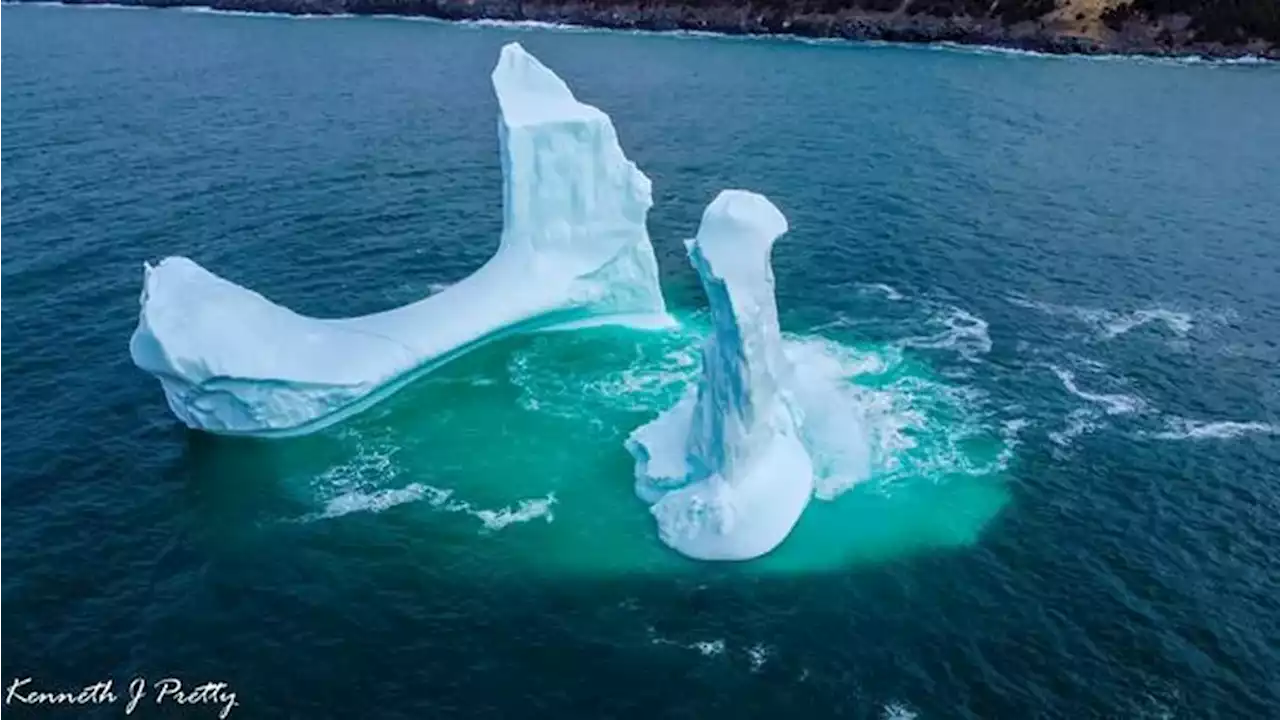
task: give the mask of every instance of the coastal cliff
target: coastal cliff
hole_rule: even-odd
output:
[[[533,21],[619,29],[692,30],[734,34],[772,34],[822,38],[991,45],[1053,53],[1181,55],[1199,55],[1218,58],[1249,56],[1280,59],[1280,0],[754,0],[747,2],[724,0],[62,0],[69,4],[115,4],[160,7],[201,6],[224,10],[302,14],[403,15],[455,20]]]

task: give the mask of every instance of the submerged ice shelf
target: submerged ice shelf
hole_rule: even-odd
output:
[[[696,238],[688,243],[689,256],[708,296],[713,329],[702,350],[702,373],[694,387],[672,408],[632,434],[626,445],[636,459],[636,491],[650,505],[664,543],[691,558],[707,560],[745,560],[763,555],[782,543],[799,519],[814,491],[814,466],[801,434],[801,413],[788,388],[793,374],[783,348],[777,313],[770,257],[773,242],[789,228],[783,214],[762,195],[727,189],[706,208]]]
[[[158,377],[174,415],[192,428],[223,434],[286,436],[316,431],[364,409],[420,375],[470,349],[507,334],[573,324],[666,318],[655,258],[646,227],[647,213],[652,204],[650,181],[622,152],[612,122],[604,112],[576,100],[564,81],[515,43],[504,46],[491,78],[500,106],[499,134],[503,175],[503,229],[498,252],[475,273],[440,293],[400,308],[361,317],[326,319],[303,316],[212,273],[185,257],[171,257],[146,267],[138,325],[129,343],[134,364]]]

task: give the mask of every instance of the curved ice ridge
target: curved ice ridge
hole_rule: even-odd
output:
[[[499,134],[503,175],[503,229],[497,253],[470,277],[416,303],[363,317],[324,319],[303,316],[212,273],[185,257],[171,257],[146,267],[139,322],[129,344],[134,364],[158,377],[173,414],[190,427],[215,433],[266,436],[296,435],[318,430],[368,407],[410,381],[469,349],[504,335],[572,323],[627,322],[666,316],[655,259],[646,227],[647,213],[652,204],[650,180],[621,151],[613,123],[604,112],[576,100],[565,82],[516,43],[505,45],[491,79],[500,105]]]
[[[783,214],[762,195],[739,190],[725,190],[706,208],[696,238],[686,245],[709,300],[713,330],[702,349],[703,374],[678,404],[635,431],[625,445],[636,459],[636,492],[650,505],[664,543],[691,558],[706,560],[745,560],[765,554],[781,543],[797,522],[814,490],[814,465],[801,435],[802,415],[790,390],[792,371],[782,347],[770,260],[771,245],[789,228]]]

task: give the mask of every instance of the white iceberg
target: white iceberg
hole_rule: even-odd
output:
[[[208,271],[185,257],[171,257],[146,267],[139,322],[129,344],[134,364],[159,378],[171,410],[189,427],[216,433],[267,436],[297,435],[318,430],[364,409],[418,377],[463,352],[507,334],[571,325],[667,319],[645,217],[652,203],[650,181],[621,151],[613,124],[605,112],[577,101],[564,82],[516,43],[505,45],[491,79],[500,105],[499,134],[503,175],[503,230],[497,254],[471,276],[440,293],[400,308],[361,317],[326,319],[303,316]]]
[[[662,541],[682,554],[701,560],[745,560],[768,553],[786,538],[804,510],[814,490],[814,466],[801,435],[801,414],[789,389],[793,372],[782,347],[769,254],[775,239],[789,229],[783,214],[764,196],[744,191],[727,189],[706,208],[696,238],[686,245],[708,297],[714,330],[702,349],[702,374],[694,387],[672,408],[631,434],[626,445],[636,460],[636,490],[657,520]]]

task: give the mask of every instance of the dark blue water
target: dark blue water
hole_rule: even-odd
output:
[[[1277,68],[1013,56],[990,52],[506,29],[378,19],[312,20],[6,5],[3,44],[3,425],[4,678],[51,690],[136,678],[226,682],[238,695],[232,718],[456,717],[1261,718],[1280,714],[1280,563],[1280,80]],[[414,300],[476,269],[498,244],[500,181],[490,70],[501,44],[516,38],[616,121],[623,146],[655,183],[650,223],[668,297],[687,327],[662,338],[617,331],[512,339],[482,349],[350,422],[314,437],[263,443],[190,434],[167,412],[159,386],[128,360],[143,261],[179,253],[307,315],[370,313]],[[889,437],[877,475],[812,510],[773,565],[694,565],[669,556],[631,490],[624,434],[667,405],[691,375],[703,298],[681,248],[713,194],[728,186],[765,192],[791,220],[774,258],[783,327],[821,363],[863,364],[850,397],[910,426]],[[142,704],[136,717],[216,717],[219,707]],[[59,715],[122,716],[124,702]],[[52,710],[12,705],[12,716],[53,717]]]

